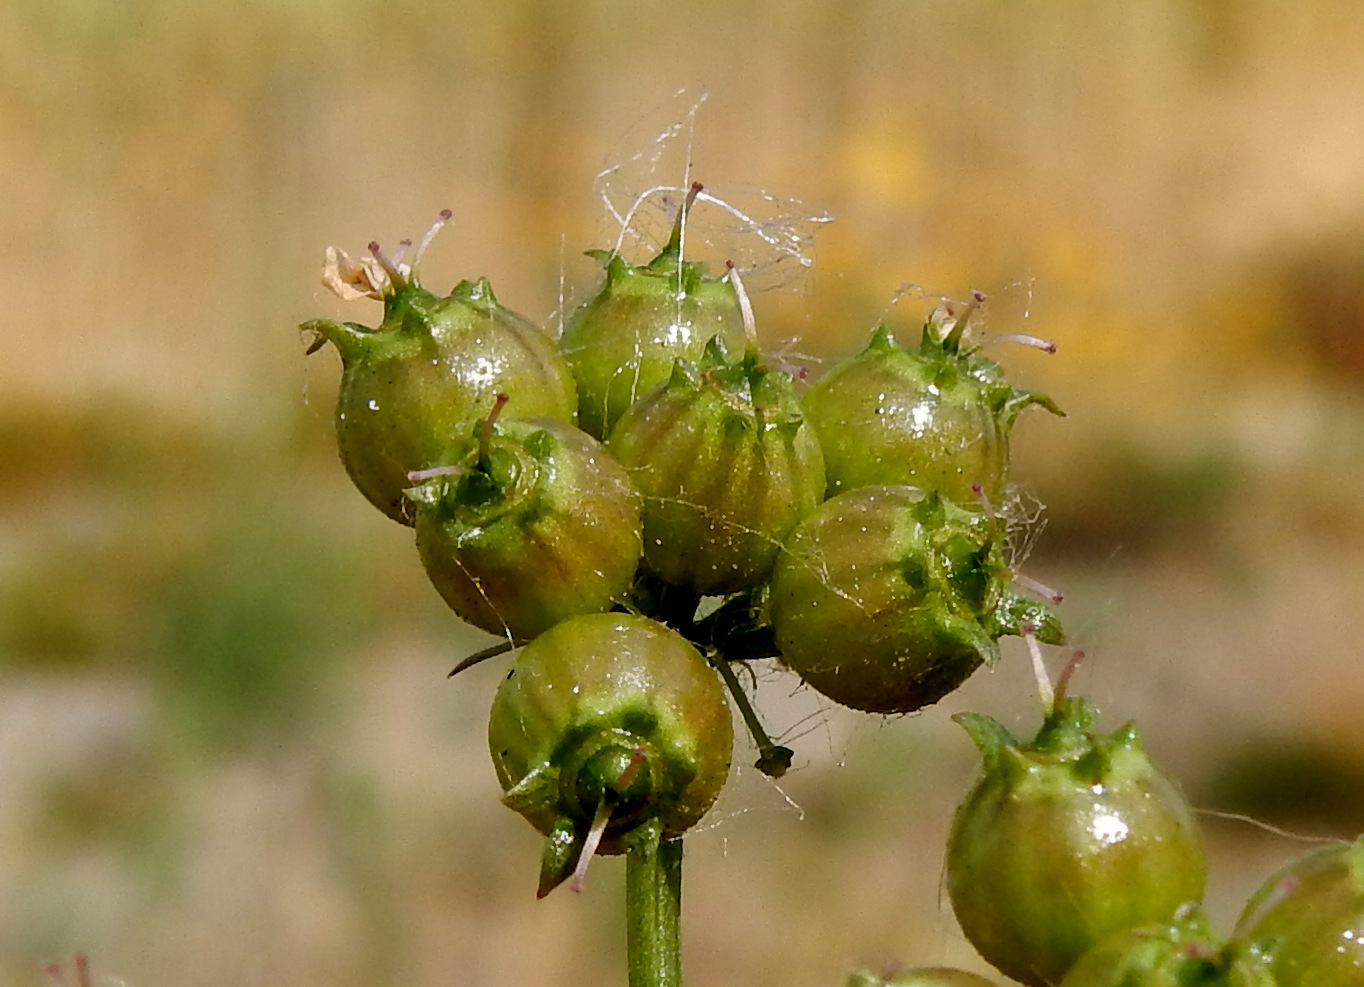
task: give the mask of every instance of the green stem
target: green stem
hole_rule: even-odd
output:
[[[629,969],[629,987],[681,987],[680,916],[683,845],[681,839],[661,839],[661,824],[653,821],[640,827],[628,840],[626,872],[627,953]]]
[[[724,653],[717,653],[711,661],[728,689],[758,748],[760,756],[754,766],[770,777],[780,778],[791,765],[794,752],[789,748],[776,744],[766,732]]]

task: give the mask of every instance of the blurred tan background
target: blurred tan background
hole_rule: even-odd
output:
[[[1071,417],[1024,416],[1014,451],[1019,482],[1048,507],[1026,571],[1065,590],[1064,618],[1089,661],[1077,679],[1114,726],[1137,717],[1151,752],[1199,805],[1313,838],[1364,830],[1364,493],[1364,10],[1352,0],[1158,0],[1144,4],[888,0],[675,3],[542,0],[479,4],[17,0],[0,11],[0,864],[0,986],[40,984],[42,964],[87,950],[99,983],[136,986],[624,984],[618,860],[593,867],[586,894],[533,899],[539,840],[499,802],[482,735],[497,661],[448,683],[444,672],[487,638],[460,625],[423,581],[408,533],[363,504],[336,463],[329,422],[338,366],[331,350],[305,360],[296,324],[317,315],[375,322],[374,303],[341,304],[317,284],[322,250],[419,235],[445,206],[456,214],[423,268],[430,288],[486,274],[506,304],[548,323],[595,283],[580,253],[615,236],[592,176],[650,153],[650,139],[701,98],[691,143],[694,174],[719,196],[762,190],[838,217],[814,237],[813,269],[755,297],[763,338],[816,364],[857,347],[878,318],[914,325],[892,299],[907,282],[960,298],[973,286],[994,294],[990,331],[1036,333],[1059,343],[1057,356],[1002,345],[995,352],[1021,384],[1048,389]],[[776,670],[764,675],[758,706],[799,755],[780,790],[744,766],[690,848],[684,931],[691,984],[838,985],[852,964],[959,964],[981,971],[939,888],[949,815],[972,781],[977,756],[948,714],[976,708],[1030,733],[1038,717],[1022,649],[1012,642],[1003,665],[921,716],[882,722],[827,708]],[[1311,844],[1211,814],[1211,910],[1223,929],[1270,869]]]

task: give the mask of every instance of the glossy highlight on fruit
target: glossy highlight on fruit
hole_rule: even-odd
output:
[[[998,365],[976,351],[960,348],[967,317],[961,316],[948,331],[932,319],[923,328],[918,349],[902,348],[885,325],[877,327],[866,350],[836,366],[809,390],[802,403],[818,434],[825,454],[829,496],[871,485],[902,484],[933,490],[960,504],[975,503],[975,485],[994,503],[1003,499],[1008,480],[1009,434],[1020,411],[1034,403],[1058,415],[1062,412],[1044,395],[1008,386]]]
[[[476,425],[469,437],[406,494],[414,504],[416,545],[429,580],[454,611],[466,621],[489,632],[523,642],[571,616],[606,610],[627,598],[641,554],[640,498],[625,472],[595,440],[570,425],[547,419],[489,422]]]
[[[804,422],[789,373],[762,368],[752,348],[737,360],[730,357],[721,337],[714,338],[699,363],[678,359],[669,382],[632,406],[612,431],[608,445],[643,495],[644,559],[661,580],[699,595],[723,595],[748,589],[766,581],[790,529],[822,503],[825,483],[822,458],[814,431]]]
[[[696,184],[680,208],[669,241],[651,263],[633,268],[618,252],[594,251],[590,253],[604,264],[605,276],[596,293],[570,317],[558,342],[577,382],[579,427],[603,441],[630,405],[669,380],[676,358],[700,359],[707,342],[718,334],[735,350],[744,346],[745,336],[741,305],[730,282],[710,275],[706,263],[682,259],[686,216],[701,187]]]
[[[576,413],[576,393],[571,372],[550,338],[532,323],[499,303],[486,279],[460,282],[444,299],[421,287],[415,271],[388,260],[371,244],[376,262],[357,269],[335,251],[329,252],[329,275],[324,281],[345,297],[379,297],[384,302],[384,318],[378,327],[316,319],[301,326],[322,341],[332,343],[341,355],[343,370],[335,417],[339,454],[348,473],[360,492],[386,515],[404,524],[412,524],[411,502],[403,496],[409,472],[430,467],[469,426],[484,415],[499,391],[512,396],[512,417],[546,417],[571,423]],[[370,284],[372,290],[345,289],[355,283]]]
[[[1364,983],[1364,836],[1352,842],[1316,850],[1283,867],[1249,899],[1237,924],[1235,936],[1250,943],[1268,955],[1279,987],[1354,987]]]
[[[1201,908],[1183,908],[1168,921],[1119,931],[1086,953],[1059,982],[1059,987],[1281,987],[1269,970],[1264,956],[1237,943],[1227,944],[1212,932]]]
[[[1008,976],[1035,987],[1054,985],[1083,954],[1112,934],[1128,928],[1169,921],[1182,905],[1202,900],[1206,868],[1202,840],[1192,811],[1172,782],[1154,768],[1143,752],[1135,726],[1129,723],[1106,737],[1095,732],[1096,710],[1082,697],[1062,697],[1031,744],[1022,744],[992,718],[966,712],[955,717],[982,751],[985,773],[955,815],[947,851],[946,885],[963,931],[982,956]]]
[[[542,896],[564,879],[582,853],[595,818],[605,823],[598,852],[623,853],[630,833],[648,822],[657,822],[664,839],[678,836],[699,821],[714,802],[728,775],[733,743],[730,709],[718,678],[700,653],[677,632],[646,617],[614,613],[574,617],[538,636],[520,652],[493,700],[489,726],[490,751],[507,803],[548,837],[540,882]]]
[[[831,498],[795,528],[776,564],[770,586],[769,615],[783,661],[808,684],[835,702],[872,713],[905,713],[930,705],[959,686],[980,665],[998,660],[998,637],[1031,628],[1044,643],[1062,643],[1065,635],[1049,609],[1010,590],[1001,519],[954,505],[935,494],[904,486],[872,486]]]

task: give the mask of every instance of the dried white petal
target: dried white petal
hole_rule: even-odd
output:
[[[382,299],[388,283],[387,275],[372,257],[363,257],[358,264],[352,262],[346,252],[334,247],[327,247],[325,253],[321,283],[343,300],[350,301],[362,298]]]

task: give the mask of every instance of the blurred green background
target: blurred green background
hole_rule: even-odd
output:
[[[1060,353],[1000,347],[1016,381],[1050,391],[1071,417],[1025,416],[1015,434],[1018,481],[1048,508],[1025,571],[1066,591],[1066,624],[1089,657],[1077,680],[1113,725],[1137,717],[1151,752],[1200,807],[1312,836],[1352,836],[1364,828],[1364,606],[1364,9],[1352,0],[1156,0],[1146,3],[824,0],[749,3],[522,0],[481,4],[19,0],[0,9],[0,320],[0,985],[38,984],[42,964],[86,950],[103,985],[623,984],[618,860],[595,866],[585,895],[533,900],[539,840],[499,802],[482,735],[498,661],[447,682],[447,668],[488,639],[461,626],[424,582],[409,535],[364,504],[337,464],[329,424],[338,366],[331,350],[305,360],[296,324],[317,316],[376,321],[374,303],[341,304],[317,283],[323,248],[418,236],[445,206],[456,214],[423,268],[431,288],[486,274],[506,304],[551,324],[595,283],[581,252],[615,237],[592,177],[622,164],[615,190],[641,180],[661,128],[693,118],[692,173],[719,196],[765,191],[838,218],[814,237],[813,267],[754,297],[763,339],[814,364],[857,347],[878,318],[914,325],[893,299],[905,283],[961,298],[973,286],[994,294],[990,331],[1046,335]],[[920,716],[884,722],[829,708],[775,669],[761,679],[759,708],[799,754],[780,790],[744,765],[690,850],[685,932],[690,983],[828,986],[855,964],[981,964],[959,934],[939,882],[950,812],[972,781],[977,756],[948,714],[975,708],[1029,733],[1039,717],[1022,649],[1013,642],[1002,665]],[[1212,912],[1224,931],[1262,878],[1309,843],[1210,814]]]

